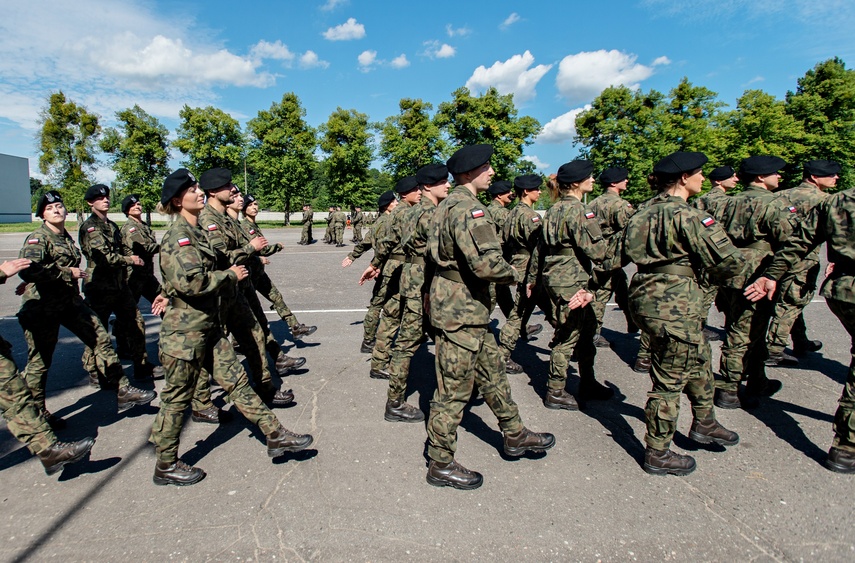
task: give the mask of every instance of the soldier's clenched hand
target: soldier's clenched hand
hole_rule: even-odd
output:
[[[250,241],[251,246],[257,251],[260,251],[268,245],[268,240],[264,237],[256,237]]]
[[[245,279],[248,275],[248,271],[245,266],[237,265],[232,265],[229,269],[237,274],[238,281]],[[258,240],[257,238],[253,240]]]

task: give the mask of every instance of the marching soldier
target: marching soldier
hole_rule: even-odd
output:
[[[311,205],[303,205],[302,229],[301,232],[301,239],[299,244],[304,245],[308,245],[316,241],[312,237],[312,233],[313,213]]]

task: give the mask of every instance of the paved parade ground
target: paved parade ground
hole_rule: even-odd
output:
[[[269,460],[262,433],[240,416],[219,427],[187,421],[182,436],[181,457],[209,473],[203,481],[191,487],[157,487],[152,482],[155,454],[147,439],[159,401],[117,417],[113,395],[89,388],[80,360],[82,345],[63,328],[48,383],[48,408],[69,422],[58,434],[62,441],[98,436],[89,458],[52,477],[0,424],[0,560],[7,561],[270,561],[274,560],[365,561],[449,560],[458,561],[636,560],[701,561],[853,561],[855,551],[855,477],[832,473],[821,465],[832,440],[831,422],[850,360],[850,339],[820,297],[805,310],[810,337],[825,342],[822,350],[803,359],[799,368],[769,368],[769,375],[784,382],[783,390],[754,411],[718,411],[722,423],[742,436],[737,447],[703,446],[687,439],[692,414],[685,398],[674,449],[696,456],[697,472],[685,477],[655,477],[642,472],[645,400],[650,378],[631,371],[639,338],[624,334],[624,315],[610,304],[603,334],[613,342],[612,349],[598,349],[596,375],[616,388],[617,398],[574,413],[543,408],[551,330],[548,326],[532,343],[519,345],[515,359],[526,366],[527,374],[508,376],[525,425],[534,430],[555,433],[557,445],[544,455],[506,458],[495,418],[483,402],[468,408],[461,425],[457,460],[484,475],[484,485],[474,492],[435,488],[426,484],[425,425],[383,421],[387,382],[368,378],[368,355],[359,353],[363,317],[371,287],[356,284],[368,256],[343,271],[340,262],[352,248],[348,229],[346,249],[324,245],[298,246],[300,229],[264,229],[271,243],[282,242],[287,250],[272,257],[268,272],[301,322],[318,326],[317,332],[286,352],[307,357],[306,368],[283,381],[296,394],[296,405],[276,411],[286,428],[315,436],[310,450]],[[12,280],[0,289],[0,332],[13,343],[15,357],[21,367],[27,358],[23,334],[14,316],[19,304]],[[427,413],[435,380],[431,345],[415,355],[408,400]],[[16,257],[26,233],[0,235],[0,261]],[[156,357],[159,319],[147,316],[149,355]],[[287,326],[270,312],[274,334],[285,340]],[[715,313],[712,325],[722,327],[722,317]],[[214,400],[223,405],[222,392],[217,388]],[[716,372],[719,342],[713,342]],[[571,372],[572,392],[578,379]]]

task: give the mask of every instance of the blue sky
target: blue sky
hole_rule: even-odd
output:
[[[437,106],[464,84],[476,93],[494,85],[503,93],[513,93],[520,113],[534,116],[544,127],[535,144],[526,149],[526,155],[545,173],[574,158],[573,116],[609,85],[618,84],[668,92],[684,76],[719,93],[720,99],[732,107],[746,88],[760,88],[782,99],[808,69],[834,55],[855,67],[855,2],[848,0],[542,1],[538,2],[478,1],[389,2],[380,0],[150,1],[132,0],[3,0],[0,21],[0,152],[30,158],[30,169],[37,176],[36,132],[39,112],[51,91],[58,90],[100,115],[105,126],[113,125],[115,111],[137,104],[160,119],[174,135],[180,107],[215,105],[244,123],[289,91],[297,93],[313,126],[321,125],[338,106],[366,113],[373,122],[397,113],[401,97],[418,97]],[[97,179],[109,182],[112,172],[102,168]]]

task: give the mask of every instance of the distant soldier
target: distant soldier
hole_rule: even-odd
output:
[[[340,206],[336,206],[332,216],[331,224],[332,230],[332,242],[338,247],[343,247],[345,246],[343,242],[344,231],[346,227],[347,219],[346,214],[342,211]]]
[[[327,224],[323,241],[326,244],[334,244],[333,225],[333,217],[335,213],[335,207],[330,205],[326,219]]]
[[[303,205],[302,227],[300,245],[308,245],[314,242],[312,235],[313,212],[311,205]]]
[[[504,180],[495,180],[488,189],[487,193],[491,199],[490,203],[486,208],[486,212],[496,228],[498,237],[503,245],[502,234],[502,228],[511,212],[507,207],[514,199],[513,187],[511,182]],[[514,300],[510,285],[493,285],[491,287],[491,311],[498,305],[503,315],[508,318],[514,305]],[[516,373],[522,373],[521,365]]]
[[[360,206],[355,206],[354,211],[351,217],[351,224],[353,231],[352,243],[358,243],[362,241],[363,236],[362,233],[362,228],[365,223],[365,219]]]

